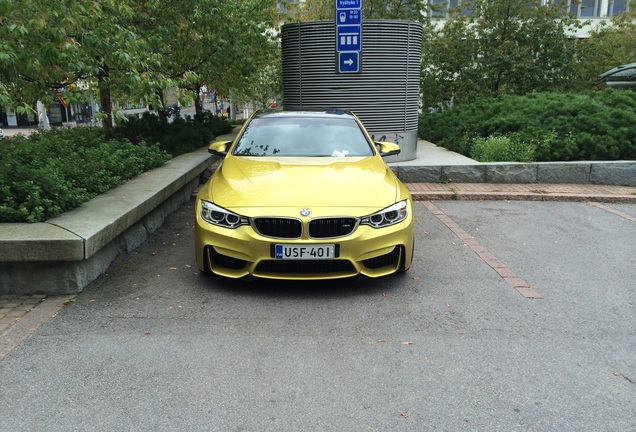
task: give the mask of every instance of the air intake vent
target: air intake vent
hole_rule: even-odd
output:
[[[316,239],[321,238],[333,238],[342,237],[350,234],[356,227],[358,221],[354,218],[326,218],[322,219],[316,219],[309,222],[309,236]]]
[[[286,239],[296,239],[301,237],[302,233],[302,224],[299,220],[286,218],[256,218],[254,221],[254,227],[257,232],[262,235],[268,237]]]

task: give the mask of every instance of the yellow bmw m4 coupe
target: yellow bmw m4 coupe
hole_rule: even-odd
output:
[[[210,180],[198,191],[196,203],[195,245],[197,265],[201,271],[231,278],[251,277],[292,280],[323,280],[358,276],[379,277],[408,270],[412,262],[414,241],[412,200],[408,190],[381,158],[400,152],[398,144],[373,141],[357,117],[348,111],[333,110],[316,112],[266,111],[255,113],[245,124],[234,141],[218,141],[211,144],[209,152],[224,157]]]

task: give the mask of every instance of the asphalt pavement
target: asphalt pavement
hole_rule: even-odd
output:
[[[174,212],[151,238],[74,298],[47,298],[3,335],[12,335],[43,307],[43,322],[0,360],[0,430],[97,431],[122,430],[147,431],[368,431],[636,431],[636,294],[636,205],[574,202],[452,201],[415,202],[416,250],[414,265],[406,275],[364,281],[296,282],[256,281],[248,284],[198,274],[193,253],[193,200]]]

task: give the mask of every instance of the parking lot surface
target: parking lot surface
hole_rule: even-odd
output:
[[[200,275],[193,260],[193,200],[171,215],[150,239],[73,299],[66,299],[47,321],[0,361],[0,430],[98,431],[105,430],[171,431],[371,431],[636,431],[636,205],[521,201],[452,201],[416,203],[416,256],[411,270],[404,275],[376,280],[315,282],[231,281]]]

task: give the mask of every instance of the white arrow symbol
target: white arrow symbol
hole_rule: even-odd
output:
[[[344,64],[349,65],[347,66],[351,66],[354,63],[352,59],[350,57],[349,59],[344,61]]]

